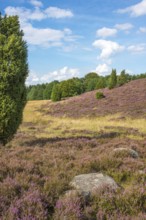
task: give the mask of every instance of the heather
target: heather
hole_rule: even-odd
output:
[[[27,99],[30,100],[46,100],[59,101],[64,98],[76,96],[89,91],[106,88],[112,89],[116,87],[119,87],[129,82],[134,80],[146,78],[146,73],[135,75],[128,74],[125,70],[122,70],[117,76],[117,72],[116,69],[112,69],[111,73],[108,74],[110,75],[102,76],[100,75],[95,72],[91,72],[87,73],[84,77],[80,78],[74,77],[70,79],[66,80],[64,80],[60,82],[56,80],[49,83],[33,85],[28,86],[27,89]]]
[[[13,140],[4,147],[0,146],[0,219],[5,220],[46,220],[62,220],[66,219],[73,220],[81,220],[85,219],[90,220],[117,220],[146,220],[146,131],[145,126],[146,120],[144,116],[144,109],[139,109],[140,113],[136,116],[135,112],[131,114],[127,106],[127,114],[123,113],[109,114],[88,117],[93,110],[88,97],[85,104],[82,100],[82,95],[75,100],[75,109],[78,103],[78,111],[72,108],[72,116],[71,114],[70,105],[68,105],[68,111],[70,115],[63,114],[62,108],[67,108],[66,104],[72,102],[74,98],[56,104],[49,101],[36,101],[28,102],[25,108],[23,122]],[[72,190],[69,184],[73,177],[80,174],[94,173],[101,172],[111,177],[115,180],[119,187],[117,191],[113,191],[109,189],[96,191],[87,201],[77,193],[72,194],[66,193]],[[118,148],[131,149],[137,152],[138,157],[135,157],[127,151],[114,151]],[[97,109],[105,99],[97,100],[91,91],[90,95],[91,99],[97,101],[96,105]],[[55,106],[60,104],[60,113],[56,115]],[[88,109],[82,108],[83,104],[88,105]],[[140,103],[140,97],[137,103],[138,107]],[[83,111],[89,112],[83,116]],[[141,91],[138,86],[136,91]],[[77,114],[76,118],[75,114],[74,110]]]

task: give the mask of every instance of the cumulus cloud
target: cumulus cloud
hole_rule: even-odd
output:
[[[64,42],[73,42],[78,37],[73,35],[71,30],[67,28],[63,30],[58,30],[50,28],[39,28],[33,27],[31,23],[30,22],[31,20],[40,21],[49,17],[56,18],[70,17],[71,15],[69,10],[66,10],[57,8],[53,8],[53,12],[51,6],[51,10],[49,13],[49,8],[45,10],[44,11],[37,7],[33,10],[25,8],[19,7],[10,7],[10,6],[5,9],[5,13],[8,15],[18,15],[20,19],[20,21],[21,27],[24,32],[25,33],[24,38],[27,42],[29,44],[37,46],[49,47],[54,46],[62,46]],[[32,3],[36,5],[40,5],[38,1],[31,1]],[[52,15],[51,13],[52,10]]]
[[[101,52],[99,58],[104,60],[105,59],[109,59],[110,57],[111,56],[115,54],[124,50],[124,46],[121,45],[116,42],[112,41],[111,41],[100,39],[101,40],[97,40],[93,42],[93,46],[96,48],[101,50]]]
[[[37,84],[41,81],[40,80],[36,72],[32,70],[29,72],[29,75],[26,80],[26,85],[32,85]]]
[[[140,27],[139,30],[141,33],[146,33],[146,27]]]
[[[49,47],[52,46],[61,46],[63,43],[67,38],[68,37],[70,37],[70,33],[65,31],[67,30],[57,30],[48,28],[42,29],[44,28],[35,28],[30,24],[27,23],[23,25],[23,29],[24,33],[25,33],[24,38],[28,43],[29,44],[37,46]]]
[[[96,35],[99,37],[103,37],[104,38],[116,35],[117,31],[117,30],[113,28],[108,28],[104,27],[100,29],[99,28],[96,32]]]
[[[128,31],[133,28],[133,25],[130,23],[122,23],[120,24],[116,24],[115,27],[116,28],[119,30]]]
[[[67,10],[58,8],[56,7],[50,7],[48,8],[44,11],[48,18],[57,18],[58,20],[58,18],[73,17],[73,13],[68,9]]]
[[[21,7],[13,7],[9,6],[5,9],[5,13],[8,15],[18,15],[20,19],[20,21],[25,22],[23,21],[35,20],[39,21],[48,18],[56,18],[56,19],[69,17],[73,17],[73,13],[68,9],[62,9],[55,7],[50,7],[44,10],[41,9],[37,7],[34,8],[36,9],[29,9]],[[37,2],[39,1],[33,1],[37,6]]]
[[[33,20],[40,21],[46,18],[45,12],[44,14],[39,8],[34,8],[36,9],[32,10],[26,8],[18,7],[14,7],[8,6],[5,10],[5,12],[6,14],[11,16],[18,15],[21,23],[26,22],[30,20]]]
[[[142,0],[140,3],[133,5],[129,7],[123,9],[119,9],[117,12],[122,14],[125,13],[130,13],[131,16],[136,17],[144,15],[146,15],[146,0]]]
[[[28,77],[26,81],[26,85],[32,85],[40,83],[48,83],[53,81],[56,80],[60,81],[69,79],[74,77],[78,77],[80,72],[79,73],[79,69],[75,68],[70,68],[66,66],[62,68],[54,71],[52,72],[47,73],[49,74],[45,74],[42,76],[38,76],[40,75],[35,72],[36,71],[31,70]]]
[[[46,82],[54,80],[60,80],[58,81],[65,80],[70,78],[77,77],[79,74],[79,69],[75,68],[70,68],[66,66],[58,70],[56,70],[47,74],[46,74],[39,79],[43,82]]]
[[[43,5],[44,4],[40,1],[36,0],[30,0],[30,2],[33,6],[38,7],[42,7]]]
[[[128,51],[132,52],[133,53],[141,53],[146,52],[146,44],[138,44],[136,45],[131,45],[128,47]]]
[[[110,73],[111,69],[106,63],[102,63],[104,64],[100,64],[97,66],[95,71],[100,75],[104,76]]]

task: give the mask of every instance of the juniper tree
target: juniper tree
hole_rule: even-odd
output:
[[[26,43],[23,39],[23,33],[20,28],[19,20],[17,16],[6,16],[2,17],[0,14],[0,143],[5,144],[10,140],[11,140],[13,136],[16,132],[22,120],[22,116],[24,107],[26,103],[26,92],[25,81],[28,74],[27,53],[27,47]]]

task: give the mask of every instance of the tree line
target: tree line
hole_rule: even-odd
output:
[[[146,78],[146,73],[136,75],[132,75],[128,74],[125,70],[122,70],[120,74],[118,76],[116,69],[112,69],[111,74],[110,74],[106,76],[100,76],[96,73],[95,72],[91,72],[85,75],[85,77],[81,78],[73,78],[66,80],[60,82],[56,80],[52,82],[44,84],[32,85],[28,86],[27,89],[27,100],[46,100],[59,101],[64,98],[71,97],[82,94],[82,93],[99,89],[106,88],[112,89],[116,87],[121,86],[130,81],[142,78]]]

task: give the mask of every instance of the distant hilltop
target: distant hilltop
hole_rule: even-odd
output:
[[[96,94],[97,90],[88,92],[85,93],[75,97],[71,97],[67,99],[60,102],[54,103],[52,104],[51,108],[48,109],[48,114],[53,114],[53,116],[58,116],[81,117],[104,116],[104,115],[120,113],[124,116],[141,117],[146,117],[146,79],[140,79],[132,81],[131,81],[127,83],[122,86],[115,88],[111,90],[107,88],[101,89],[99,90],[103,92],[105,98],[98,100],[96,98]]]

